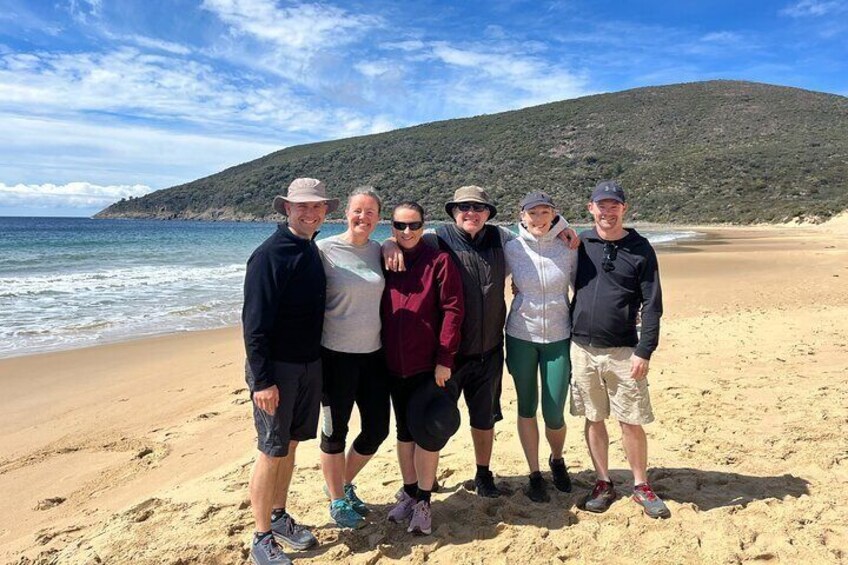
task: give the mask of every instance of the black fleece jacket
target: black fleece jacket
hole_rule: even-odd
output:
[[[635,229],[627,229],[625,237],[609,243],[599,237],[596,228],[580,233],[581,245],[579,249],[574,298],[571,305],[572,325],[572,340],[578,344],[595,347],[635,347],[635,355],[648,360],[658,344],[660,323],[662,312],[662,295],[656,254],[647,239],[637,233]],[[614,270],[603,270],[604,246],[608,243],[614,245]],[[641,308],[641,337],[637,332],[636,323]]]
[[[247,360],[255,381],[255,392],[274,385],[273,377],[273,361],[299,363],[315,361],[319,359],[326,297],[326,278],[318,250],[313,240],[305,240],[294,235],[286,224],[279,224],[277,231],[258,247],[248,260],[244,288],[244,303],[242,315],[243,330]]]

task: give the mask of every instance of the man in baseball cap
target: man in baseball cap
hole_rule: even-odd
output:
[[[338,206],[338,200],[327,197],[325,184],[313,178],[298,178],[291,183],[286,196],[277,196],[273,202],[274,209],[288,218],[274,233],[254,251],[247,263],[244,288],[244,304],[242,316],[246,354],[246,379],[251,393],[254,419],[258,437],[258,452],[249,486],[251,505],[256,526],[251,552],[252,562],[262,565],[283,565],[291,563],[274,538],[279,538],[296,549],[305,549],[317,543],[317,539],[286,512],[287,495],[293,472],[297,443],[316,437],[321,397],[321,371],[320,352],[325,306],[325,272],[314,239],[327,214]]]
[[[597,477],[595,488],[582,504],[585,510],[604,513],[616,499],[616,492],[609,475],[608,462],[609,440],[605,420],[611,416],[619,422],[622,432],[622,444],[633,474],[634,486],[631,497],[651,518],[666,518],[670,516],[669,508],[653,491],[647,481],[647,438],[642,426],[654,420],[647,381],[650,359],[658,344],[662,303],[662,298],[657,257],[650,243],[634,229],[622,226],[627,206],[624,191],[617,182],[608,180],[598,183],[591,193],[588,209],[594,220],[594,227],[581,233],[574,297],[572,303],[572,344],[571,349],[572,377],[571,414],[585,416],[585,435]],[[641,314],[641,331],[637,331],[637,314]]]

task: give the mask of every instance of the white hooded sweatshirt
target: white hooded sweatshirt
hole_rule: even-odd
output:
[[[571,332],[568,291],[569,287],[573,287],[576,275],[577,251],[568,249],[567,245],[556,236],[569,225],[560,215],[546,234],[538,238],[529,233],[523,225],[519,223],[519,236],[505,244],[504,251],[517,293],[514,297],[506,323],[506,333],[514,338],[537,343],[551,343],[570,338]]]

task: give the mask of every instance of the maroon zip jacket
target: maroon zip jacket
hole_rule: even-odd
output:
[[[455,356],[459,348],[461,327],[464,314],[463,290],[459,271],[447,253],[434,249],[420,241],[411,251],[403,250],[406,272],[385,272],[386,283],[381,303],[382,339],[389,371],[393,376],[406,377],[433,370],[437,364],[453,369]]]

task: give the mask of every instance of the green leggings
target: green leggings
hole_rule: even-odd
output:
[[[561,429],[565,424],[564,415],[564,407],[569,385],[571,369],[569,352],[570,340],[568,339],[552,343],[534,343],[506,335],[506,365],[513,377],[517,394],[519,416],[525,418],[535,418],[538,404],[538,393],[537,374],[541,372],[542,396],[542,411],[546,427],[550,429]]]

